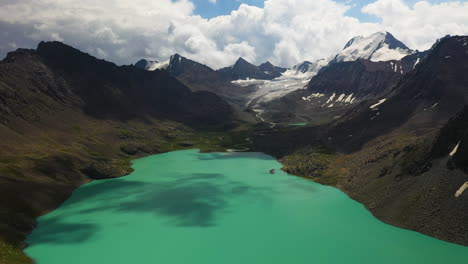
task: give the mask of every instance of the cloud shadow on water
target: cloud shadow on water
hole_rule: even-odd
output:
[[[80,187],[69,200],[60,209],[62,213],[68,216],[63,220],[59,217],[41,219],[39,228],[34,233],[34,243],[77,243],[82,242],[91,237],[100,228],[93,224],[93,214],[109,211],[118,212],[141,213],[149,213],[171,225],[181,227],[211,227],[217,225],[219,216],[223,213],[228,211],[230,201],[233,197],[253,194],[264,200],[266,189],[258,189],[235,181],[229,180],[222,174],[202,173],[193,173],[175,179],[164,177],[165,181],[156,183],[127,180],[131,178],[124,178],[100,181]],[[73,223],[73,217],[68,217],[73,215],[89,216],[88,220],[78,223]]]
[[[159,217],[165,217],[169,223],[178,226],[184,226],[205,227],[214,225],[216,216],[228,205],[228,199],[233,195],[248,191],[249,187],[236,182],[225,180],[223,174],[195,173],[186,176],[158,183],[131,181],[124,179],[117,179],[106,182],[101,182],[91,185],[82,187],[67,206],[77,202],[94,204],[78,213],[84,214],[105,211],[152,213]]]
[[[90,238],[99,229],[97,225],[86,223],[71,223],[65,222],[56,217],[55,218],[51,218],[40,221],[39,228],[35,229],[33,233],[33,238],[29,244],[33,246],[37,244],[67,244],[80,243],[84,242]]]

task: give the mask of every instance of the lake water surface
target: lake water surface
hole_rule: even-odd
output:
[[[217,153],[203,154],[194,149],[152,156],[134,161],[135,172],[129,176],[117,179],[92,182],[81,187],[58,209],[40,218],[38,227],[29,238],[26,253],[40,264],[148,264],[152,263],[171,264],[264,264],[288,263],[295,264],[437,264],[468,263],[468,247],[443,242],[423,235],[384,224],[375,218],[360,204],[351,199],[341,191],[281,172],[281,164],[269,156],[257,153]],[[276,169],[276,175],[268,173],[271,168]]]

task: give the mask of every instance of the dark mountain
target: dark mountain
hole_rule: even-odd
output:
[[[191,88],[192,91],[197,91],[206,90],[214,92],[221,94],[228,91],[232,88],[231,84],[223,79],[218,73],[207,66],[181,56],[177,54],[171,56],[169,64],[165,69],[173,76],[177,78]]]
[[[269,103],[264,106],[271,115],[272,121],[284,121],[291,118],[297,121],[307,120],[316,123],[326,123],[343,114],[364,100],[380,97],[389,92],[400,80],[405,73],[412,70],[418,60],[422,59],[425,53],[417,53],[406,57],[399,61],[381,61],[377,62],[359,59],[355,61],[347,61],[336,63],[332,63],[320,70],[318,74],[311,79],[306,89],[301,89]],[[304,68],[308,65],[304,63]]]
[[[134,66],[141,69],[148,70],[153,65],[158,63],[158,61],[150,61],[143,59],[141,59],[141,60],[137,62]]]
[[[229,67],[223,68],[217,71],[222,74],[226,80],[233,81],[231,80],[248,79],[271,80],[275,78],[280,76],[286,69],[274,66],[268,62],[265,63],[260,66],[256,66],[248,62],[242,58],[239,58],[234,65]]]
[[[429,51],[425,59],[418,63],[413,71],[408,72],[391,92],[385,95],[386,101],[377,109],[369,109],[369,105],[375,104],[377,100],[368,102],[358,107],[336,125],[336,131],[355,130],[366,127],[366,132],[360,137],[353,137],[353,141],[348,141],[346,145],[351,148],[358,147],[370,138],[374,137],[396,127],[401,127],[407,130],[417,129],[429,129],[440,128],[448,119],[456,114],[468,101],[468,90],[465,88],[468,82],[468,77],[465,73],[468,67],[465,62],[468,57],[468,47],[463,45],[468,37],[452,37],[441,40]],[[373,123],[369,129],[369,122]]]
[[[403,70],[400,61],[382,62],[375,62],[359,59],[361,60],[333,64],[327,67],[323,68],[321,72],[310,81],[307,88],[308,93],[304,94],[308,96],[312,93],[318,93],[328,95],[336,94],[337,95],[345,94],[345,96],[352,95],[357,98],[374,97],[383,93],[394,85],[399,79]]]
[[[265,73],[266,73],[274,78],[276,78],[278,77],[288,69],[284,68],[283,68],[275,66],[269,62],[267,61],[259,66],[259,69]]]
[[[331,60],[320,60],[315,63],[311,63],[306,61],[293,67],[297,74],[310,72],[315,73],[306,89],[300,89],[257,106],[264,109],[263,118],[273,122],[299,122],[306,121],[315,124],[327,123],[339,117],[361,102],[373,98],[378,98],[389,92],[407,72],[412,71],[425,57],[427,52],[412,51],[388,32],[378,32],[366,37],[355,37],[346,44],[344,49]]]
[[[171,56],[167,64],[162,65],[164,69],[183,83],[193,91],[207,91],[215,93],[230,103],[234,106],[243,105],[246,99],[245,95],[251,92],[248,88],[236,86],[224,78],[223,75],[207,66],[179,55],[180,54],[176,54]],[[156,70],[150,67],[147,67],[146,70]]]
[[[466,173],[467,130],[468,80],[468,37],[459,37],[443,38],[429,51],[425,59],[418,63],[414,70],[407,73],[391,91],[380,99],[364,101],[335,122],[322,132],[323,141],[333,148],[349,154],[342,160],[333,164],[337,170],[345,169],[338,184],[355,199],[364,203],[382,220],[452,242],[468,245],[467,225],[468,215],[466,208],[468,196],[458,192],[468,180]]]
[[[132,118],[143,114],[172,119],[193,124],[209,123],[214,124],[222,123],[231,113],[229,107],[224,101],[214,94],[206,92],[200,92],[192,93],[188,88],[164,71],[157,71],[153,72],[143,71],[132,66],[119,67],[111,63],[96,59],[75,49],[58,42],[50,42],[48,43],[40,43],[36,53],[40,58],[51,70],[59,73],[68,83],[67,87],[60,87],[62,93],[67,93],[78,98],[82,102],[81,106],[85,113],[99,118]],[[14,54],[5,59],[9,62]],[[219,116],[210,111],[215,109]],[[208,100],[209,104],[205,104]]]
[[[401,60],[381,61],[377,62],[359,59],[355,61],[344,62],[331,64],[323,68],[318,75],[313,78],[308,85],[307,91],[303,96],[310,96],[310,94],[317,93],[328,95],[336,94],[336,96],[343,94],[346,96],[353,94],[354,101],[358,102],[367,98],[373,98],[378,97],[387,93],[396,85],[403,75],[412,70],[420,60],[424,59],[426,52],[418,53],[413,54],[405,57]]]
[[[416,231],[451,242],[468,245],[468,212],[466,208],[468,197],[465,189],[468,185],[467,166],[468,136],[468,75],[468,37],[441,38],[426,54],[411,55],[403,59],[398,66],[406,70],[393,87],[384,88],[380,97],[361,100],[330,123],[291,130],[281,129],[264,131],[252,140],[263,150],[273,154],[281,160],[287,172],[310,178],[321,183],[336,186],[344,191],[354,199],[362,203],[377,217],[387,223]],[[356,70],[353,75],[367,76],[354,83],[358,88],[349,85],[348,89],[367,89],[366,82],[372,75],[370,70],[358,71],[359,67],[355,65],[347,70]],[[342,69],[341,74],[347,73],[343,65],[324,68],[311,82],[311,87],[320,88],[322,92],[328,91],[326,86],[316,86],[321,75],[332,69]],[[282,111],[294,106],[299,99],[286,96],[290,101],[286,102]],[[279,117],[294,118],[298,112],[277,112]],[[310,111],[304,119],[318,114]],[[331,71],[329,77],[339,78]],[[386,73],[388,68],[395,69],[395,64],[391,67],[384,67]],[[329,113],[336,113],[333,106]],[[317,144],[318,137],[323,145]],[[315,92],[314,101],[319,96]],[[350,81],[356,79],[347,77]]]
[[[147,155],[180,148],[181,144],[192,146],[197,142],[184,143],[187,138],[197,131],[197,135],[204,135],[206,130],[221,129],[232,123],[230,105],[216,95],[207,91],[193,92],[166,71],[146,71],[133,66],[119,66],[93,57],[60,42],[41,42],[36,50],[20,49],[9,54],[0,64],[0,175],[0,249],[5,249],[5,242],[17,250],[22,247],[25,237],[33,228],[37,217],[55,208],[67,198],[76,187],[92,179],[113,178],[132,172],[129,161],[134,156]],[[203,146],[214,140],[210,134],[209,138],[202,137]]]

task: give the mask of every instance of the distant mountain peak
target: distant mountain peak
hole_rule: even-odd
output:
[[[263,67],[268,67],[275,66],[273,64],[268,61],[265,62],[260,65],[260,67],[265,66]]]
[[[264,63],[259,66],[254,65],[243,58],[241,56],[235,63],[234,65],[217,70],[223,75],[225,79],[230,80],[252,79],[269,80],[279,77],[287,69],[275,66],[268,61]]]
[[[234,67],[236,67],[238,65],[254,65],[252,64],[243,58],[241,57],[239,57],[236,62],[233,66]]]
[[[348,41],[342,51],[336,55],[334,62],[353,61],[360,59],[364,59],[374,61],[380,61],[399,60],[406,56],[414,53],[414,51],[410,49],[403,43],[394,37],[391,33],[384,31],[380,31],[368,36],[357,36]]]
[[[185,58],[177,53],[176,53],[170,57],[170,60],[174,60],[175,59],[179,60],[183,58]]]
[[[155,60],[151,60],[141,59],[137,63],[136,62],[134,66],[141,69],[147,70],[153,66],[154,65],[159,63],[159,62]]]
[[[182,60],[186,58],[176,53],[177,54],[175,54],[171,56],[169,62],[170,60],[169,67],[176,65],[174,64],[178,64],[182,63]]]
[[[304,73],[309,71],[309,69],[312,64],[312,62],[308,61],[304,61],[294,66],[293,67],[292,69],[298,72]]]

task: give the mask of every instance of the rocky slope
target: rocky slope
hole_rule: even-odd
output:
[[[372,98],[378,98],[389,92],[399,81],[406,72],[413,69],[404,60],[400,61],[376,62],[360,59],[356,61],[333,63],[321,69],[319,73],[312,78],[305,89],[300,89],[261,106],[269,112],[269,118],[275,122],[282,121],[305,121],[317,124],[329,122],[334,119],[342,115],[363,101]]]
[[[346,142],[346,148],[352,150],[360,147],[364,141],[365,142],[372,138],[392,130],[396,127],[400,127],[406,131],[424,131],[439,128],[446,123],[448,119],[455,115],[468,101],[468,91],[465,87],[468,82],[468,78],[465,73],[468,68],[466,62],[468,58],[466,37],[451,37],[443,39],[433,46],[424,60],[416,65],[415,69],[407,73],[391,91],[380,99],[376,99],[364,102],[343,118],[335,123],[329,132],[333,138],[334,132],[347,133],[354,131],[362,131],[359,136],[354,133],[353,139]]]
[[[468,103],[468,78],[465,73],[468,69],[468,37],[449,37],[441,40],[429,51],[427,57],[418,64],[415,69],[407,73],[390,92],[382,98],[364,101],[337,121],[323,128],[320,132],[323,142],[330,148],[342,153],[330,162],[328,166],[317,180],[340,187],[352,197],[366,205],[377,217],[389,223],[421,232],[448,241],[468,245],[467,227],[468,215],[466,208],[468,196],[464,194],[455,197],[456,193],[468,179],[465,171],[466,163],[465,150],[466,111],[465,107]],[[289,165],[291,171],[301,170],[293,165]]]
[[[232,109],[224,100],[209,91],[193,92],[166,71],[145,71],[132,66],[118,66],[109,62],[103,61],[58,42],[41,42],[36,50],[19,50],[10,53],[0,64],[0,194],[0,263],[24,263],[28,261],[20,252],[25,236],[34,226],[36,217],[57,207],[76,187],[90,180],[122,176],[131,172],[129,161],[133,155],[147,155],[189,146],[209,147],[219,140],[207,130],[221,130],[232,125]]]
[[[450,242],[468,245],[468,212],[466,208],[468,197],[466,191],[468,184],[466,151],[467,145],[467,131],[468,79],[466,73],[468,69],[468,37],[457,36],[442,39],[429,50],[426,57],[418,62],[415,67],[399,79],[394,87],[387,90],[383,97],[363,100],[335,121],[321,126],[313,126],[288,130],[280,126],[270,129],[266,126],[252,137],[255,150],[267,152],[278,158],[284,165],[284,170],[290,173],[309,178],[321,183],[339,187],[353,198],[362,203],[378,218],[390,224],[420,232]]]

